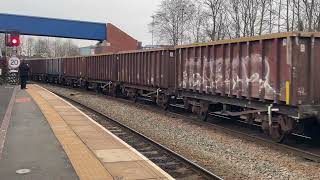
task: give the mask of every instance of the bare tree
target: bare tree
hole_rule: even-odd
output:
[[[65,50],[65,56],[76,56],[80,54],[79,51],[79,47],[75,45],[72,41],[72,40],[69,39],[63,43],[63,46]]]
[[[231,7],[228,12],[229,12],[229,14],[232,20],[231,24],[233,24],[235,33],[235,36],[233,37],[239,37],[242,35],[240,34],[241,32],[240,14],[240,9],[238,5],[241,1],[242,0],[230,0]],[[229,36],[232,37],[232,35]]]
[[[63,46],[63,43],[60,38],[55,39],[51,44],[54,58],[55,57],[62,57],[66,56],[65,50]]]
[[[282,0],[280,0],[280,2],[278,4],[278,25],[277,23],[278,27],[278,32],[282,31],[280,30],[281,20],[281,14],[282,4]]]
[[[232,23],[234,27],[236,27],[235,33],[235,37],[246,36],[252,36],[256,34],[257,34],[256,29],[260,29],[259,26],[259,21],[263,22],[264,15],[265,9],[265,5],[263,8],[263,16],[261,16],[259,20],[258,18],[258,13],[262,14],[261,8],[262,8],[261,4],[261,0],[256,1],[248,0],[230,0],[231,8],[229,9],[229,13],[232,20],[231,25]],[[262,28],[262,24],[260,24],[261,26],[261,30]]]
[[[314,7],[315,3],[314,0],[302,0],[304,4],[305,8],[305,13],[307,18],[308,26],[307,24],[308,31],[312,31],[313,19],[313,15]]]
[[[318,1],[315,2],[314,17],[314,30],[316,31],[320,31],[320,2]]]
[[[203,41],[206,39],[206,35],[204,31],[205,27],[205,21],[207,21],[207,17],[202,7],[202,4],[198,2],[195,5],[195,11],[192,18],[190,23],[191,29],[191,34],[189,38],[190,38],[191,43],[194,42],[198,42]]]
[[[5,35],[1,33],[0,34],[0,51],[1,51],[0,53],[4,58],[5,54]]]
[[[223,0],[203,0],[203,2],[205,9],[205,14],[207,18],[207,22],[205,22],[206,27],[205,31],[208,36],[212,41],[220,38],[219,34],[220,35],[222,34],[221,30],[222,30],[224,16],[226,15],[226,11],[225,10],[226,8]]]
[[[80,54],[79,49],[79,47],[75,44],[73,43],[71,39],[64,40],[60,38],[44,38],[46,39],[40,38],[34,44],[34,48],[33,46],[34,51],[34,55],[40,57],[59,57],[76,56]]]
[[[35,42],[34,38],[30,37],[28,37],[25,44],[25,49],[26,55],[30,57],[33,56],[34,50]]]
[[[267,6],[267,0],[260,0],[260,5],[261,9],[260,14],[259,31],[259,33],[257,34],[261,35],[263,31],[263,27],[265,23],[266,10]]]
[[[2,49],[5,45],[5,34],[1,33],[0,34],[0,46]]]
[[[38,38],[40,39],[36,40],[34,47],[34,56],[39,57],[51,57],[51,52],[49,42],[48,40],[42,38]]]
[[[205,39],[198,38],[202,34],[206,34],[209,40],[218,40],[226,37],[231,38],[236,38],[246,36],[263,35],[261,34],[288,31],[320,31],[320,0],[163,0],[158,13],[158,27],[159,33],[155,35],[162,39],[169,40],[174,44],[180,43],[185,41],[186,34],[189,33],[189,39],[194,42]],[[185,4],[195,4],[200,3],[194,8],[188,8],[188,14],[192,16],[187,19],[181,17],[181,9],[186,9],[179,7],[183,1]],[[204,12],[202,15],[198,12]]]
[[[159,9],[154,16],[154,33],[160,40],[170,44],[175,45],[183,43],[187,39],[188,39],[187,35],[187,31],[190,25],[195,9],[194,3],[190,0],[164,0],[161,4]]]

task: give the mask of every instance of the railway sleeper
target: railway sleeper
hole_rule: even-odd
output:
[[[166,156],[156,156],[152,157],[149,157],[147,158],[158,163],[162,163],[167,162],[170,158]]]
[[[166,168],[167,169],[168,169],[172,170],[177,171],[177,168],[178,170],[180,166],[181,167],[180,163],[178,163],[174,161],[165,161],[167,162],[159,163],[158,164],[158,165]]]
[[[149,155],[147,156],[152,155],[158,157],[159,156],[159,152],[154,150],[149,151],[151,150],[147,151],[142,151],[141,153],[145,154],[143,155]]]
[[[139,147],[135,146],[137,147],[135,148],[139,150],[139,152],[148,152],[152,150],[153,148],[150,146],[143,147]]]

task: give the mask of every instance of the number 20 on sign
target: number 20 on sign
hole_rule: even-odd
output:
[[[8,65],[10,69],[15,69],[19,67],[20,65],[20,60],[16,57],[14,56],[10,58],[8,62]]]

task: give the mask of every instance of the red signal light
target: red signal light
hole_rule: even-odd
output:
[[[9,43],[10,41],[10,46],[19,46],[20,44],[20,39],[19,34],[11,34],[10,36],[10,40]]]

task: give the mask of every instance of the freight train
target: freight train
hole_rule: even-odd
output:
[[[208,116],[213,115],[226,116],[232,119],[240,119],[247,123],[260,125],[263,131],[276,141],[282,141],[286,135],[293,133],[311,137],[318,137],[320,133],[319,129],[320,119],[320,84],[317,80],[320,76],[320,33],[287,32],[227,40],[221,40],[212,42],[177,46],[170,48],[154,49],[123,52],[91,56],[38,59],[32,59],[28,60],[31,70],[31,78],[35,80],[95,90],[116,96],[121,95],[135,100],[139,97],[147,98],[165,109],[170,105],[182,107],[198,114],[202,120],[206,120]]]

